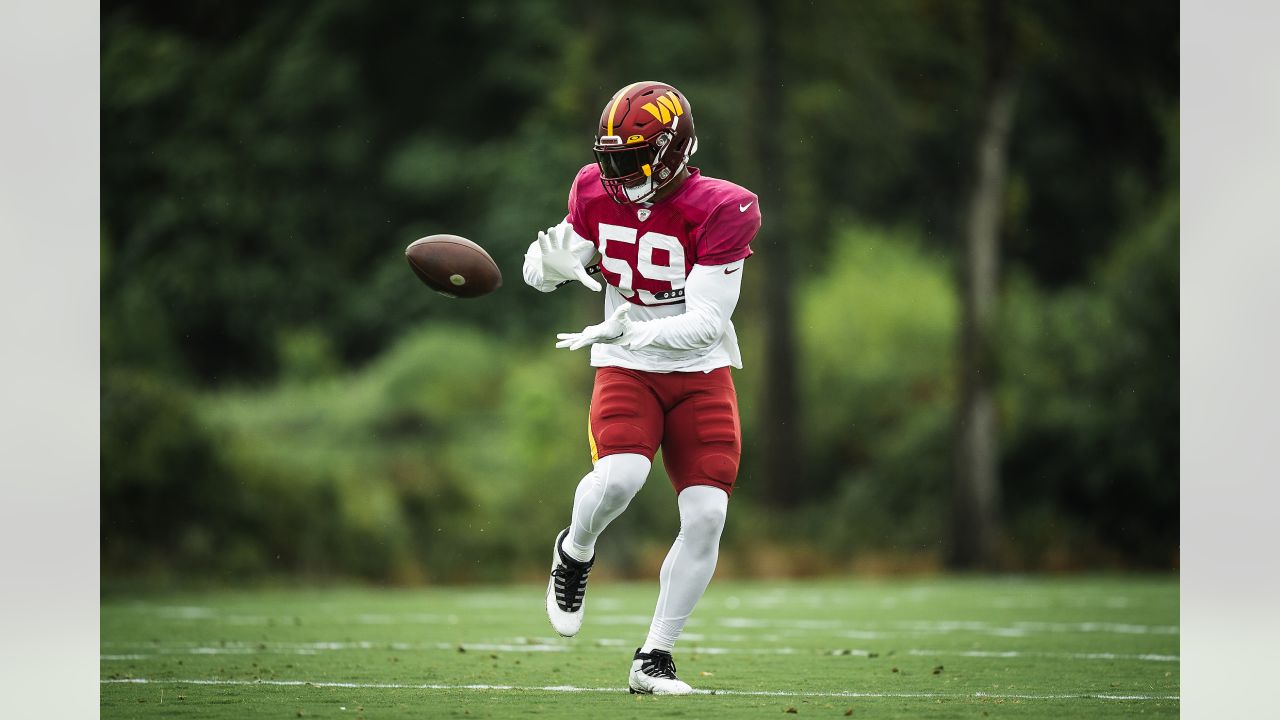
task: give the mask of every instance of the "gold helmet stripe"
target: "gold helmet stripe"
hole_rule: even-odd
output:
[[[641,83],[637,82],[624,87],[615,97],[614,102],[610,110],[608,122],[608,126],[606,135],[614,135],[614,128],[615,116],[618,106],[629,90]]]

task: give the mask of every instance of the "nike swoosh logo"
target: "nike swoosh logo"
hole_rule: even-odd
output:
[[[740,212],[745,212],[753,203],[754,205],[754,201],[751,201],[744,205],[740,205],[739,208]]]
[[[739,268],[735,268],[731,269],[727,268],[724,270],[724,274],[729,275],[741,269],[741,267],[737,267]]]

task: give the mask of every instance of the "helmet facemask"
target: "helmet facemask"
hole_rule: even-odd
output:
[[[648,138],[640,139],[633,135],[631,143],[624,144],[620,136],[604,136],[599,138],[594,147],[595,155],[600,168],[602,185],[616,202],[625,204],[651,201],[655,194],[679,176],[696,147],[696,141],[686,142],[686,147],[677,149],[675,128],[680,119],[675,118],[672,127],[663,128]]]

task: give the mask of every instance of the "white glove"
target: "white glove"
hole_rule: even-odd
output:
[[[570,248],[572,240],[572,231],[566,222],[544,231],[540,231],[537,240],[541,258],[543,278],[548,282],[558,282],[572,280],[577,280],[590,289],[597,292],[603,289],[601,284],[589,275],[579,259]]]
[[[630,303],[624,302],[611,316],[602,323],[584,328],[580,333],[559,333],[556,348],[567,348],[572,351],[594,343],[619,344],[627,342],[631,329],[631,322],[628,316]]]

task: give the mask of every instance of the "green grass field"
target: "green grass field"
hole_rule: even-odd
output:
[[[803,717],[942,718],[1073,718],[1179,715],[1179,597],[1176,577],[1082,579],[932,579],[883,581],[713,582],[675,651],[680,676],[705,694],[683,697],[641,697],[625,692],[630,655],[645,636],[657,583],[592,582],[583,632],[574,640],[556,637],[545,619],[541,585],[414,590],[279,590],[106,597],[101,610],[101,709],[103,718],[199,717],[236,718],[567,717],[577,720],[624,717],[777,717],[793,711]]]

